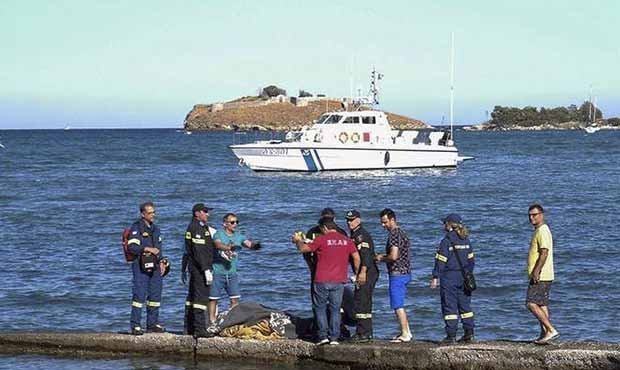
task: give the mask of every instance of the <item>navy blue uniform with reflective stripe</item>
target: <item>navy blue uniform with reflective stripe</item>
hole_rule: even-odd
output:
[[[129,249],[136,257],[132,263],[133,283],[132,292],[131,315],[130,322],[131,328],[141,327],[141,318],[142,308],[146,306],[147,316],[147,328],[152,328],[159,323],[159,308],[161,303],[162,285],[159,263],[152,272],[143,272],[140,267],[140,257],[146,247],[153,247],[161,250],[158,256],[162,256],[162,242],[159,228],[153,224],[149,227],[144,220],[140,220],[133,223],[131,227],[128,245]]]
[[[351,232],[351,238],[355,243],[360,255],[361,265],[367,267],[367,279],[366,283],[355,290],[354,301],[355,312],[357,323],[356,334],[362,336],[373,337],[372,316],[372,299],[374,288],[378,279],[379,273],[374,257],[375,257],[374,242],[370,234],[361,225],[356,229]]]
[[[459,265],[455,255],[457,252],[463,265],[464,270],[473,272],[475,261],[473,251],[468,238],[461,239],[455,231],[449,231],[442,240],[435,256],[435,265],[432,276],[440,278],[440,291],[442,311],[444,317],[446,333],[450,336],[456,336],[458,320],[460,318],[464,329],[467,331],[473,331],[474,327],[474,316],[471,307],[471,295],[465,294],[463,287],[463,276]]]

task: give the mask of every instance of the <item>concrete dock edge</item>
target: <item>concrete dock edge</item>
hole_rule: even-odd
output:
[[[521,342],[499,341],[480,342],[464,345],[441,346],[431,342],[417,342],[397,344],[381,341],[364,344],[342,344],[338,346],[320,346],[298,340],[283,340],[265,341],[224,338],[195,339],[189,336],[170,334],[148,334],[141,336],[107,333],[61,333],[11,332],[0,334],[0,353],[10,354],[36,353],[50,355],[105,357],[121,357],[153,354],[194,358],[198,361],[209,359],[245,359],[293,363],[304,360],[311,360],[333,365],[347,366],[351,369],[378,369],[385,370],[398,369],[433,370],[437,369],[500,370],[522,369],[535,370],[620,369],[620,345],[590,342],[567,342],[541,346]]]

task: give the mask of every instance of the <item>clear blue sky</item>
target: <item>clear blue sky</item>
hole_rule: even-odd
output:
[[[369,71],[374,64],[386,76],[381,85],[381,108],[438,124],[449,112],[449,66],[450,32],[456,32],[455,122],[466,124],[481,122],[494,105],[527,106],[550,106],[580,104],[587,96],[591,85],[605,116],[620,116],[620,2],[615,0],[584,2],[550,0],[490,1],[236,1],[102,1],[80,0],[53,1],[5,0],[0,7],[0,128],[125,127],[179,127],[193,104],[228,100],[244,95],[255,94],[258,88],[272,83],[285,88],[293,96],[299,89],[336,96],[349,96],[351,76],[367,92]]]

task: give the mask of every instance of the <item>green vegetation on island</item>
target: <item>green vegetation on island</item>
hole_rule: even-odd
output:
[[[585,101],[579,108],[574,104],[567,107],[560,107],[550,108],[542,107],[538,109],[529,105],[523,108],[496,106],[491,114],[491,120],[472,127],[472,129],[485,130],[535,130],[558,129],[578,129],[588,126],[597,126],[603,128],[620,128],[620,118],[615,118],[603,119],[603,112],[589,101]]]

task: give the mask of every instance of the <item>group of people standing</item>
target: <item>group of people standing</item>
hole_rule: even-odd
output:
[[[291,240],[304,256],[310,270],[312,307],[317,328],[317,344],[339,344],[341,323],[340,312],[350,265],[353,271],[356,332],[350,341],[365,342],[373,339],[372,310],[373,292],[379,277],[378,262],[387,265],[390,307],[394,311],[401,331],[393,338],[392,342],[410,342],[413,338],[405,308],[407,287],[411,280],[410,243],[408,235],[398,224],[395,212],[388,207],[380,212],[380,222],[388,234],[384,253],[376,253],[373,238],[363,225],[361,215],[357,210],[350,210],[344,215],[350,232],[343,231],[335,222],[335,212],[330,208],[324,208],[318,223],[307,232],[295,232]],[[196,337],[209,337],[215,334],[209,331],[209,322],[215,322],[218,302],[225,291],[231,301],[231,307],[238,304],[240,296],[239,281],[237,275],[237,252],[242,248],[258,250],[262,245],[247,238],[237,230],[238,218],[234,213],[227,213],[223,218],[223,230],[216,231],[208,222],[210,208],[201,202],[192,207],[192,217],[185,235],[185,251],[182,264],[182,279],[185,284],[189,270],[189,286],[185,312],[185,332]],[[459,318],[465,332],[458,342],[470,342],[474,340],[474,315],[471,304],[472,289],[466,280],[468,274],[473,275],[475,260],[467,228],[459,215],[453,213],[442,219],[445,235],[437,249],[430,285],[433,289],[439,287],[446,335],[442,343],[455,343]],[[149,332],[165,332],[158,320],[163,278],[171,265],[161,252],[162,241],[158,227],[154,224],[155,206],[151,201],[140,205],[141,218],[131,226],[129,249],[136,257],[132,263],[133,291],[130,331],[135,335],[142,335],[141,312],[146,305],[147,313],[146,327]],[[535,229],[530,245],[528,260],[529,285],[526,300],[528,308],[540,322],[541,333],[534,343],[544,344],[560,336],[549,320],[549,291],[554,278],[553,265],[553,244],[550,230],[544,221],[544,211],[541,205],[535,204],[528,209],[529,220]],[[155,268],[146,269],[142,256],[157,255]]]
[[[305,237],[299,232],[294,234],[292,241],[305,256],[311,271],[313,308],[318,328],[318,344],[337,344],[340,336],[340,309],[345,285],[348,281],[347,272],[350,263],[355,277],[354,308],[357,325],[356,332],[350,341],[365,342],[373,339],[372,318],[372,295],[380,274],[376,263],[382,262],[386,264],[389,276],[388,283],[390,306],[394,312],[400,327],[400,333],[393,338],[392,342],[410,342],[413,338],[405,308],[407,287],[411,280],[410,243],[408,235],[399,225],[394,211],[387,208],[380,212],[380,223],[388,232],[385,253],[375,253],[374,240],[362,225],[361,214],[356,210],[349,210],[345,216],[350,232],[349,236],[336,225],[333,209],[327,208],[322,211],[318,226],[310,230]],[[431,288],[441,287],[441,299],[447,335],[443,342],[455,342],[458,318],[462,320],[465,332],[460,341],[469,342],[474,340],[474,321],[471,307],[471,291],[467,295],[463,289],[463,271],[473,273],[474,257],[468,238],[468,232],[458,215],[452,214],[443,219],[446,235],[442,241],[437,252]],[[464,262],[454,262],[460,257]]]
[[[261,243],[253,242],[237,230],[239,219],[235,213],[224,214],[222,229],[216,230],[208,224],[210,208],[201,202],[192,206],[192,218],[185,232],[185,249],[182,261],[182,282],[187,283],[189,271],[189,282],[188,293],[185,305],[185,316],[184,321],[185,333],[197,337],[209,337],[216,334],[208,331],[209,323],[215,322],[218,302],[225,292],[229,298],[231,306],[237,305],[241,296],[237,272],[238,252],[241,248],[256,250],[261,249]],[[130,322],[130,332],[135,335],[142,335],[141,316],[142,307],[147,306],[147,332],[161,332],[166,331],[159,322],[159,311],[162,289],[162,278],[168,270],[169,263],[162,253],[162,241],[159,229],[154,223],[155,207],[151,201],[140,205],[141,218],[130,227],[129,249],[136,257],[132,263],[133,283],[132,296],[132,310]],[[145,259],[152,254],[160,262],[153,268],[145,268]]]

